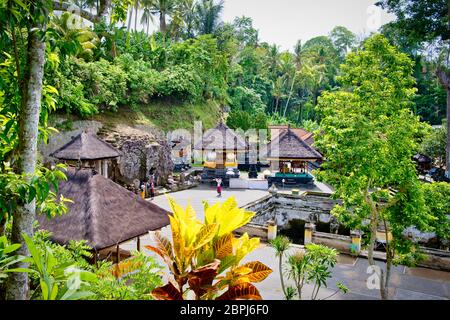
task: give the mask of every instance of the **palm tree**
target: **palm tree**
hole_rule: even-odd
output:
[[[127,21],[128,21],[127,30],[128,31],[130,31],[131,27],[131,22],[132,22],[134,6],[131,3],[128,8],[129,13]]]
[[[267,53],[268,64],[269,66],[269,71],[272,77],[275,77],[278,71],[279,67],[279,48],[277,45],[273,44],[274,45],[269,46]]]
[[[137,27],[138,13],[140,5],[140,0],[135,0],[135,15],[134,30],[137,31]]]
[[[189,38],[193,38],[194,36],[194,31],[196,20],[196,14],[197,4],[195,0],[181,0],[180,9],[181,16],[185,24],[186,33],[186,37]]]
[[[286,116],[286,113],[292,96],[297,77],[301,71],[302,66],[303,62],[302,60],[304,52],[303,53],[303,48],[301,40],[299,40],[294,47],[294,59],[295,69],[294,71],[291,64],[290,69],[290,71],[294,73],[287,101],[286,102],[284,113],[283,115]],[[292,63],[291,61],[288,62]]]
[[[143,11],[141,19],[141,24],[146,27],[146,34],[149,35],[149,32],[150,22],[153,22],[153,17],[150,7],[151,9],[151,6],[152,0],[141,0],[141,3]]]
[[[166,20],[167,16],[169,16],[174,13],[178,6],[179,6],[180,0],[150,0],[149,6],[148,6],[150,11],[152,15],[154,15],[158,14],[159,16],[160,28],[160,32],[164,34],[166,34],[167,30],[167,25]]]
[[[274,113],[277,113],[278,111],[278,107],[280,99],[282,99],[284,96],[283,91],[283,87],[285,82],[283,78],[284,77],[278,77],[272,84],[272,95],[275,99],[275,108]]]
[[[294,48],[295,61],[297,70],[300,70],[302,65],[302,61],[304,50],[303,51],[303,46],[301,40],[298,40]]]
[[[290,81],[290,87],[287,101],[286,102],[285,109],[284,107],[283,117],[285,117],[292,94],[297,76],[297,71],[296,66],[293,55],[289,52],[285,52],[280,55],[280,70],[285,78],[288,85]]]
[[[224,7],[224,0],[219,0],[216,4],[214,0],[201,0],[196,7],[198,23],[198,29],[200,34],[212,34],[217,28],[219,24],[220,19],[220,15]]]

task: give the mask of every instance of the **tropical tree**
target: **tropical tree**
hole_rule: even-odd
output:
[[[142,10],[143,10],[141,18],[141,24],[146,27],[146,34],[149,35],[149,32],[150,22],[153,22],[153,16],[150,9],[152,2],[152,0],[141,0]]]
[[[272,112],[277,113],[278,111],[279,103],[281,99],[285,97],[285,94],[283,89],[284,87],[285,79],[282,77],[278,77],[273,83],[272,96],[273,94],[274,100],[274,111]]]
[[[433,231],[440,242],[442,249],[447,250],[450,244],[449,238],[450,230],[450,206],[448,205],[450,202],[450,183],[442,182],[437,183],[426,183],[422,184],[423,191],[427,196],[427,207],[430,213],[434,216],[435,222],[433,225]]]
[[[179,4],[179,0],[150,0],[147,6],[151,13],[151,14],[159,16],[159,28],[161,33],[165,35],[167,31],[167,17],[172,15],[176,10]]]
[[[198,220],[194,211],[189,203],[185,210],[169,197],[169,201],[173,215],[169,215],[172,237],[172,242],[158,232],[154,234],[155,245],[145,247],[163,258],[169,269],[174,279],[174,283],[170,282],[164,286],[153,290],[152,294],[156,299],[171,300],[180,300],[188,298],[189,291],[193,293],[196,300],[215,299],[221,300],[250,299],[261,299],[260,294],[252,282],[259,282],[263,280],[273,271],[260,262],[256,261],[243,264],[239,264],[245,256],[259,246],[259,238],[249,238],[247,233],[238,238],[233,235],[233,231],[248,223],[254,214],[238,207],[235,198],[231,197],[223,203],[218,202],[211,206],[206,202],[204,203],[205,213],[204,223]]]
[[[259,39],[258,31],[253,26],[253,20],[249,17],[244,16],[240,17],[236,17],[233,21],[232,25],[235,31],[235,36],[239,42],[243,47],[247,46],[256,47],[258,43]]]
[[[180,4],[180,9],[182,18],[185,24],[185,35],[187,39],[193,38],[195,35],[195,31],[197,20],[196,9],[197,11],[197,1],[195,0],[182,0]]]
[[[40,115],[46,123],[48,112],[47,108],[41,108],[42,102],[50,107],[55,104],[51,94],[56,94],[54,88],[45,86],[43,82],[46,57],[46,45],[45,41],[49,19],[53,10],[61,10],[66,11],[70,9],[68,3],[43,1],[31,1],[24,3],[20,1],[2,1],[0,7],[0,18],[7,23],[0,26],[0,38],[5,39],[12,44],[16,79],[16,88],[8,87],[9,93],[15,92],[15,99],[11,101],[11,108],[15,108],[10,128],[16,128],[17,147],[9,156],[13,163],[14,173],[20,175],[22,180],[28,185],[37,179],[36,175],[39,171],[37,167],[37,144],[39,136]],[[29,253],[22,234],[32,237],[36,210],[36,203],[35,194],[26,198],[22,192],[22,199],[14,209],[11,242],[21,244],[17,254],[28,257]],[[28,277],[26,273],[13,273],[8,278],[6,290],[6,299],[26,299],[28,292]],[[107,0],[100,0],[98,14],[94,15],[84,10],[80,10],[79,14],[86,19],[91,19],[92,22],[105,21],[111,2]],[[22,260],[16,267],[26,268],[28,263]],[[27,39],[22,44],[18,39]],[[44,193],[48,194],[48,183]]]
[[[447,125],[445,121],[444,121],[442,126],[437,128],[433,128],[425,137],[421,145],[421,152],[434,160],[435,164],[441,168],[445,166],[446,147],[447,137]]]
[[[86,60],[92,60],[94,53],[94,49],[96,49],[99,42],[98,35],[88,28],[83,28],[79,25],[73,25],[73,21],[80,18],[68,12],[64,12],[62,15],[52,18],[49,25],[50,30],[49,35],[49,41],[52,51],[59,50],[63,58],[70,55],[75,55],[83,58]]]
[[[342,60],[347,53],[355,47],[356,43],[356,37],[351,31],[346,28],[342,26],[337,26],[331,31],[329,36],[340,56]]]
[[[447,0],[424,0],[419,2],[412,0],[380,0],[376,4],[396,15],[397,19],[387,25],[388,28],[401,35],[409,45],[413,44],[421,48],[435,42],[442,42],[448,46],[442,46],[443,56],[435,73],[443,87],[447,92],[447,123],[450,123],[450,78],[449,57],[448,50],[450,50],[450,6]],[[446,166],[446,175],[450,180],[450,126],[447,126]]]
[[[302,300],[303,296],[303,289],[306,284],[313,284],[313,288],[310,295],[311,300],[317,300],[319,291],[323,286],[327,287],[327,280],[332,277],[330,269],[336,265],[338,252],[334,249],[321,245],[312,243],[305,245],[305,251],[298,251],[288,257],[287,265],[287,271],[289,278],[293,280],[296,287],[299,300]],[[346,293],[349,289],[338,281],[337,285],[338,289],[333,293],[327,297],[323,298],[323,300],[330,298],[340,292]]]
[[[341,70],[342,75],[339,79],[342,88],[334,92],[327,92],[322,95],[317,109],[323,117],[320,125],[321,133],[314,142],[325,156],[326,160],[317,175],[319,180],[328,181],[335,189],[334,197],[342,199],[342,205],[334,206],[332,213],[343,223],[354,229],[361,229],[367,236],[368,260],[379,278],[381,299],[388,299],[390,272],[393,264],[402,263],[410,263],[418,258],[418,250],[412,247],[417,245],[402,232],[411,225],[421,230],[430,230],[433,217],[427,212],[412,156],[419,148],[418,139],[422,134],[422,128],[418,118],[413,115],[410,108],[415,91],[413,73],[413,63],[406,54],[401,53],[381,35],[374,35],[364,43],[364,49],[349,54]],[[386,270],[379,268],[374,262],[374,253],[378,230],[383,230],[386,235]]]
[[[224,6],[224,1],[220,0],[216,2],[216,0],[200,0],[196,7],[197,27],[199,34],[213,34],[217,28],[220,22],[220,16]]]

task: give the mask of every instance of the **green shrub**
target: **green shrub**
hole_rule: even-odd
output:
[[[256,91],[250,88],[238,86],[230,90],[230,105],[233,110],[241,110],[249,112],[264,112],[265,108],[265,104],[262,102],[261,97]]]
[[[164,97],[174,97],[180,99],[184,99],[195,100],[201,96],[201,79],[191,65],[177,65],[168,68],[161,72],[161,80],[158,84],[157,91],[157,95]]]
[[[99,61],[87,63],[80,59],[73,59],[72,61],[78,66],[74,69],[74,73],[84,85],[85,91],[85,96],[89,98],[91,103],[100,108],[116,111],[119,105],[127,102],[126,98],[127,94],[127,75],[119,66],[112,64],[107,60],[101,59]]]
[[[136,60],[129,54],[125,54],[115,59],[115,62],[126,74],[128,94],[128,102],[133,108],[140,104],[148,104],[151,97],[157,93],[157,89],[161,80],[161,74],[152,68],[150,63],[142,60]]]
[[[87,299],[102,300],[135,300],[151,299],[149,294],[153,289],[162,284],[161,275],[161,266],[156,263],[155,259],[138,252],[133,252],[133,260],[139,267],[118,279],[112,273],[112,263],[108,261],[98,260],[97,265],[91,264],[86,260],[92,258],[91,248],[87,245],[86,241],[70,241],[68,245],[63,246],[50,241],[51,233],[43,230],[40,230],[35,233],[33,240],[37,249],[43,256],[49,249],[57,262],[73,266],[79,269],[91,272],[95,274],[97,278],[94,285],[90,286],[89,290],[92,294]],[[40,278],[35,274],[30,272],[31,288],[38,288]]]
[[[77,114],[83,117],[87,117],[96,114],[98,111],[97,107],[92,103],[87,100],[85,96],[85,89],[83,84],[75,77],[71,79],[63,76],[58,79],[59,86],[58,91],[59,91],[58,108],[65,110],[69,114]]]

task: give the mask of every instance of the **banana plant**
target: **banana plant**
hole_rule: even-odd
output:
[[[30,268],[19,268],[7,270],[7,272],[27,272],[31,274],[35,274],[39,280],[40,298],[43,300],[79,300],[91,296],[93,293],[83,290],[92,283],[96,281],[96,277],[94,273],[79,269],[68,263],[59,263],[54,256],[50,247],[46,247],[44,252],[39,251],[30,237],[23,233],[23,237],[31,255],[30,257],[24,257],[23,261],[30,264]]]
[[[260,262],[256,261],[240,265],[240,263],[245,256],[259,246],[259,238],[249,238],[247,232],[238,239],[233,235],[233,231],[248,223],[255,213],[238,208],[236,200],[232,196],[223,203],[219,202],[211,206],[204,201],[205,218],[203,223],[198,219],[195,212],[189,203],[185,210],[170,197],[169,201],[173,215],[169,216],[172,234],[172,242],[158,232],[154,233],[154,241],[156,245],[145,247],[160,256],[168,266],[174,278],[175,285],[171,282],[164,286],[154,289],[152,294],[155,299],[168,300],[180,300],[185,299],[189,291],[194,292],[196,300],[222,299],[226,300],[243,299],[262,299],[257,289],[252,283],[263,281],[270,274],[272,270]]]
[[[7,276],[7,271],[10,267],[23,259],[23,257],[12,254],[20,248],[20,244],[9,244],[6,236],[1,236],[0,239],[0,284]]]

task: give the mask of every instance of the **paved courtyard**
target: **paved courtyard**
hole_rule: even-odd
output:
[[[408,268],[401,265],[392,269],[390,296],[394,299],[436,300],[441,299],[450,299],[450,272],[445,272],[422,268]],[[340,255],[337,264],[333,270],[333,275],[327,284],[327,288],[322,288],[317,298],[322,299],[334,295],[330,299],[342,300],[347,299],[359,300],[374,299],[379,299],[379,291],[374,289],[368,289],[366,282],[370,275],[367,271],[368,263],[366,258],[355,258],[345,255]],[[183,207],[190,201],[200,220],[204,220],[202,200],[207,200],[212,204],[218,201],[223,201],[230,196],[235,196],[240,207],[268,195],[268,191],[254,190],[239,190],[223,189],[222,198],[218,198],[214,187],[204,186],[169,194]],[[258,260],[272,268],[273,272],[265,281],[255,284],[259,290],[264,299],[277,300],[283,299],[279,277],[278,260],[275,256],[273,249],[263,242],[260,247],[248,255],[243,262]],[[162,207],[169,210],[169,206],[166,195],[155,197],[153,202]],[[335,294],[337,281],[342,283],[350,289],[347,294]],[[121,249],[132,250],[136,248],[135,240],[121,245]],[[307,300],[311,296],[312,287],[308,285],[304,289],[304,296]],[[150,235],[141,237],[142,246],[151,244]],[[290,254],[296,250],[300,250],[300,246],[293,246],[287,254]],[[170,230],[168,226],[161,231],[166,235],[170,235]],[[288,286],[292,284],[288,279]],[[163,266],[162,260],[158,259]],[[380,266],[385,263],[379,262]],[[150,252],[144,248],[146,253]]]

